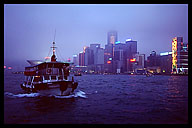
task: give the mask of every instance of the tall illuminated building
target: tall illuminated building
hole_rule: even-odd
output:
[[[183,37],[176,37],[172,39],[172,73],[175,74],[188,74],[188,44],[184,43],[183,42]]]
[[[109,33],[108,31],[108,36],[107,38],[108,40],[107,39],[108,43],[106,44],[115,44],[116,41],[117,43],[117,31],[110,31]]]
[[[83,51],[79,53],[79,66],[85,66],[85,52],[86,48],[89,48],[85,46],[84,48],[83,46]]]
[[[84,54],[86,53],[80,52],[79,55],[79,66],[85,66],[85,58],[84,60],[85,55]]]
[[[100,44],[90,44],[90,48],[93,52],[92,59],[95,61],[93,61],[96,66],[98,60],[97,58],[98,58],[97,52],[100,47]]]
[[[127,39],[125,43],[122,43],[119,41],[116,42],[114,48],[114,52],[113,71],[116,73],[122,73],[132,71],[132,64],[134,63],[130,62],[131,58],[132,60],[134,56],[137,52],[137,41],[134,41],[130,39]]]
[[[73,57],[73,62],[75,66],[78,65],[78,55],[74,54]]]
[[[94,54],[92,49],[89,48],[91,47],[87,47],[85,50],[85,66],[92,65],[94,64]]]
[[[109,73],[115,72],[114,71],[114,60],[113,62],[114,56],[114,52],[115,42],[117,42],[117,31],[109,31],[107,34],[107,45],[105,45],[104,58],[104,63],[105,71]]]

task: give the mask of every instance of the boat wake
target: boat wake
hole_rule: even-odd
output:
[[[23,93],[19,94],[14,94],[9,92],[5,92],[4,94],[11,97],[21,97],[19,98],[24,97],[38,97],[39,95],[39,93],[25,93],[21,94]]]
[[[85,96],[86,93],[80,90],[78,91],[73,94],[68,95],[68,96],[54,95],[49,95],[52,97],[53,96],[55,98],[69,98],[76,97],[87,98],[86,94]]]
[[[4,94],[9,97],[18,98],[27,97],[31,98],[32,97],[45,97],[45,95],[41,95],[40,93],[28,93],[14,94],[9,92],[5,92]],[[74,93],[67,96],[55,95],[48,95],[48,97],[61,98],[71,98],[75,97],[76,99],[76,97],[87,98],[86,94],[85,96],[86,93],[80,90],[76,91],[78,92],[74,92]]]

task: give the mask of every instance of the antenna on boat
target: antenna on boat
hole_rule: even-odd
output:
[[[56,62],[55,47],[56,49],[55,44],[55,38],[56,34],[56,30],[55,28],[55,33],[54,37],[53,46],[51,47],[53,50],[53,54],[51,58],[51,62]]]
[[[55,30],[54,38],[53,42],[55,42],[56,32],[56,28]]]

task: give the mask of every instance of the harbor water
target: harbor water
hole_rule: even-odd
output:
[[[4,123],[7,124],[184,124],[188,123],[188,76],[167,76],[159,75],[148,77],[144,75],[89,75],[75,76],[74,78],[79,84],[73,95],[68,96],[48,95],[42,95],[39,93],[26,93],[20,88],[20,84],[24,81],[24,74],[13,74],[9,72],[4,72]]]

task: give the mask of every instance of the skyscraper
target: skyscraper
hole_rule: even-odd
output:
[[[107,45],[105,45],[104,58],[104,63],[105,71],[108,72],[112,73],[114,68],[113,69],[114,65],[114,60],[113,62],[114,56],[114,50],[115,42],[117,42],[117,31],[110,31],[109,33],[108,31],[107,38]]]
[[[92,49],[89,48],[91,47],[87,47],[85,50],[85,66],[92,65],[94,64],[94,54]]]
[[[115,44],[116,41],[117,43],[117,31],[112,31],[108,32],[108,34],[107,40],[108,38],[107,42],[109,42],[106,44]]]
[[[76,55],[73,55],[73,62],[75,66],[78,65],[78,55],[74,54]]]
[[[175,74],[182,73],[188,73],[188,44],[184,43],[186,44],[183,43],[183,37],[176,37],[172,39],[172,73],[177,73]]]
[[[85,62],[84,55],[86,53],[80,52],[79,55],[79,66],[85,66]]]
[[[97,52],[100,47],[100,44],[90,44],[90,48],[93,52],[93,56],[91,57],[94,59],[94,63],[96,66],[97,62]]]
[[[83,47],[83,51],[79,53],[79,66],[85,66],[85,51],[87,47],[85,47],[87,46]]]
[[[125,43],[116,42],[114,48],[114,57],[113,61],[114,59],[113,70],[115,72],[121,73],[125,72],[132,71],[132,63],[130,61],[134,56],[137,52],[137,41],[133,41],[129,39],[128,41],[127,39]]]

